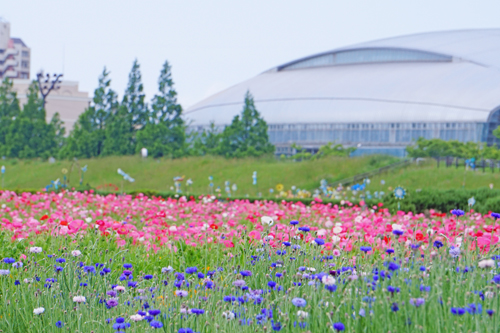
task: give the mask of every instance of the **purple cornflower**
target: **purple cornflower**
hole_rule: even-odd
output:
[[[455,258],[459,256],[460,254],[460,248],[452,246],[449,250],[449,253],[452,258]]]
[[[107,290],[106,294],[111,297],[116,297],[117,294],[116,291],[112,290],[108,291]]]
[[[116,298],[112,298],[106,301],[106,306],[107,304],[108,308],[112,308],[117,306],[119,304],[117,299]]]
[[[419,307],[425,304],[425,299],[423,298],[411,298],[410,300],[410,304],[416,307]]]
[[[132,273],[132,271],[128,270],[124,270],[123,273],[123,275],[127,276],[127,277],[131,275]]]

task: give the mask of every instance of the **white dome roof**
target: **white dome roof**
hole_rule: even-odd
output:
[[[256,106],[268,124],[298,123],[405,122],[486,122],[491,112],[500,105],[500,29],[434,32],[398,37],[359,44],[299,59],[272,69],[210,97],[187,109],[184,113],[187,118],[193,121],[193,125],[205,125],[213,121],[218,125],[230,123],[233,117],[241,112],[245,93],[248,89],[254,97]]]

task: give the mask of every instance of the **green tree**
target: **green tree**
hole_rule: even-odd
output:
[[[245,97],[244,107],[241,114],[234,117],[231,124],[224,129],[218,151],[218,153],[224,156],[229,157],[262,156],[261,155],[274,152],[274,147],[269,141],[267,130],[267,124],[255,107],[253,97],[248,90]]]
[[[18,116],[12,117],[12,121],[7,130],[4,149],[7,156],[25,158],[41,157],[46,158],[55,153],[57,149],[56,130],[54,123],[46,123],[46,113],[43,107],[43,101],[38,95],[38,90],[37,83],[33,82],[28,89],[27,98],[27,102]]]
[[[93,104],[80,115],[76,123],[67,140],[67,144],[61,149],[60,157],[84,157],[88,158],[103,155],[106,138],[106,129],[110,122],[113,116],[117,111],[118,105],[116,92],[110,88],[111,82],[109,78],[109,73],[105,67],[98,80],[98,86],[94,93]]]
[[[181,116],[182,114],[182,109],[181,105],[177,103],[177,93],[174,88],[174,84],[171,73],[171,68],[167,60],[162,68],[158,82],[160,92],[153,97],[151,105],[151,114],[147,121],[146,125],[137,133],[137,141],[136,152],[144,147],[148,149],[149,154],[155,157],[168,156],[175,157],[179,157],[186,154],[186,128],[185,123]]]

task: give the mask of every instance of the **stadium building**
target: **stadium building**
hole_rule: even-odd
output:
[[[234,116],[242,111],[245,92],[250,91],[254,97],[256,106],[268,124],[270,140],[276,147],[276,154],[292,154],[290,146],[294,143],[312,151],[329,142],[359,147],[355,154],[382,153],[404,156],[405,147],[420,137],[464,141],[485,142],[489,145],[498,143],[492,132],[500,123],[500,29],[433,32],[404,36],[363,43],[301,58],[276,67],[201,101],[185,111],[186,118],[192,121],[191,130],[201,130],[211,123],[221,126],[229,124]]]

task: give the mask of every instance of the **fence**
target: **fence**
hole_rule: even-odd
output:
[[[468,159],[449,156],[445,157],[436,157],[437,165],[438,169],[443,162],[446,168],[453,167],[457,168],[461,167],[475,170],[479,169],[485,172],[487,168],[491,170],[492,173],[495,172],[495,168],[500,170],[500,161],[491,159],[484,159],[478,160],[472,163],[471,163],[469,159]]]
[[[344,185],[348,185],[362,181],[367,178],[384,173],[392,169],[400,167],[404,167],[410,164],[412,160],[406,160],[398,162],[379,168],[369,172],[358,174],[352,177],[347,178],[330,183],[329,186],[336,187],[341,184]]]

